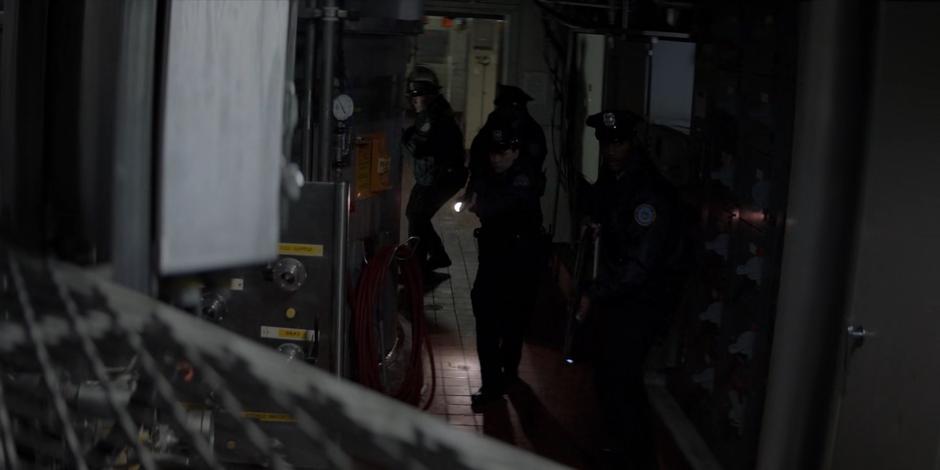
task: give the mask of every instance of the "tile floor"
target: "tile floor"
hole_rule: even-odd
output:
[[[585,366],[571,366],[563,364],[558,344],[561,321],[557,313],[535,311],[520,366],[520,376],[525,384],[514,389],[505,402],[489,409],[483,414],[474,414],[470,408],[470,395],[480,387],[480,373],[476,350],[474,320],[469,293],[477,270],[476,246],[472,233],[478,222],[472,214],[455,214],[448,203],[439,213],[435,222],[454,264],[445,271],[451,276],[426,294],[425,303],[437,371],[436,395],[428,411],[469,432],[481,433],[534,452],[573,467],[588,468],[595,466],[599,427],[589,369]],[[555,341],[537,338],[537,331],[554,329]]]

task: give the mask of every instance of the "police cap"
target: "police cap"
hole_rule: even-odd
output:
[[[586,121],[587,125],[595,129],[595,136],[597,140],[603,142],[608,141],[617,142],[630,141],[635,137],[643,121],[641,117],[629,111],[624,111],[608,110],[589,116]]]
[[[532,101],[534,99],[524,92],[521,88],[514,86],[499,84],[497,86],[496,99],[495,97],[494,104],[498,107],[508,105],[525,105],[528,101]]]

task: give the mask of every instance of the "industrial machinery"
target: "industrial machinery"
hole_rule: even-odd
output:
[[[331,225],[322,222],[335,219],[336,212],[344,210],[344,204],[334,204],[335,185],[331,183],[308,183],[301,190],[300,198],[290,204],[288,224],[281,234],[281,242],[278,246],[278,258],[264,265],[226,272],[216,284],[204,288],[200,316],[240,335],[255,339],[293,358],[316,365],[341,375],[341,345],[335,343],[343,334],[333,315],[332,300],[336,294],[334,290],[334,260],[338,245]]]
[[[502,445],[469,436],[405,404],[336,377],[349,378],[351,304],[372,315],[358,324],[375,337],[375,359],[364,363],[392,372],[396,357],[408,358],[412,372],[369,383],[373,389],[421,390],[421,298],[408,300],[411,318],[402,322],[396,297],[398,277],[384,275],[407,262],[407,247],[398,248],[401,166],[397,151],[410,35],[420,32],[421,2],[361,1],[284,1],[149,0],[114,2],[1,1],[3,34],[0,75],[0,300],[0,469],[49,468],[550,468],[552,464]],[[401,261],[371,264],[368,288],[352,290],[362,265],[380,253]]]

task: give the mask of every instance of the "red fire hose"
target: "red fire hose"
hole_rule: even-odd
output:
[[[429,398],[422,409],[427,409],[433,400],[436,381],[433,355],[424,314],[424,294],[420,268],[409,246],[387,246],[378,252],[364,268],[353,297],[352,306],[353,310],[352,329],[355,351],[356,376],[359,383],[413,405],[419,405],[424,384],[424,370],[422,362],[422,350],[426,349],[431,365],[431,385]],[[379,293],[390,270],[399,268],[403,280],[404,294],[412,314],[411,352],[403,381],[399,389],[391,393],[385,389],[380,377],[380,361],[376,346],[375,308]]]

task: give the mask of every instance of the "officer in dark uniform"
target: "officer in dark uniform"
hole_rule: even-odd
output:
[[[679,220],[677,192],[660,173],[644,152],[638,134],[643,119],[629,112],[609,111],[589,116],[586,125],[593,127],[601,148],[602,167],[591,194],[591,218],[600,239],[598,277],[585,290],[578,313],[579,320],[591,315],[595,325],[595,382],[609,438],[607,449],[619,468],[652,469],[652,448],[649,411],[644,382],[644,364],[653,336],[663,329],[676,304],[680,286],[672,270],[681,249],[682,228]]]
[[[482,388],[471,398],[474,409],[478,410],[487,404],[500,399],[508,387],[518,380],[518,368],[522,351],[524,330],[534,305],[541,254],[537,243],[542,234],[542,217],[539,193],[534,183],[536,176],[532,168],[521,160],[521,141],[517,127],[512,119],[499,118],[493,121],[487,147],[489,165],[484,177],[474,178],[469,208],[480,218],[481,226],[477,232],[479,259],[478,271],[471,294],[476,326],[478,354],[481,368]]]
[[[451,262],[440,237],[433,227],[431,219],[440,208],[463,187],[467,179],[463,134],[455,120],[451,106],[441,94],[437,79],[433,72],[425,67],[417,66],[408,79],[407,92],[416,115],[414,124],[405,131],[402,141],[403,153],[412,157],[414,161],[415,184],[412,189],[406,211],[409,224],[409,235],[420,239],[415,253],[426,274],[435,269],[450,266]]]
[[[546,140],[542,127],[528,112],[526,103],[534,99],[518,87],[499,84],[494,102],[495,108],[489,115],[486,122],[473,140],[470,150],[470,180],[464,195],[464,199],[469,199],[473,185],[472,180],[476,178],[485,178],[489,169],[488,152],[494,123],[508,121],[517,127],[516,132],[520,141],[520,161],[531,169],[540,195],[544,193],[545,185],[544,173],[542,169],[547,152]]]

